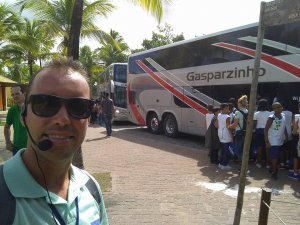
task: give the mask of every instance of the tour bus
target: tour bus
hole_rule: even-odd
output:
[[[127,100],[127,90],[126,92],[127,84],[127,63],[113,63],[106,68],[104,72],[101,73],[98,77],[98,83],[97,92],[98,96],[104,96],[104,92],[109,93],[111,99],[113,100],[116,111],[114,121],[128,121]]]
[[[151,132],[156,133],[164,132],[166,136],[175,137],[179,132],[203,136],[206,130],[205,119],[208,103],[217,106],[227,101],[232,97],[236,99],[245,94],[249,97],[253,71],[257,38],[258,24],[256,23],[220,32],[175,43],[130,55],[128,61],[128,67],[127,90],[129,118],[134,124],[146,125]],[[281,101],[292,113],[297,113],[297,105],[300,99],[300,23],[293,23],[265,28],[259,75],[258,95],[269,100],[270,105],[276,99]]]

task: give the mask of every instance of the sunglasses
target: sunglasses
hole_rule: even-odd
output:
[[[91,114],[94,103],[94,101],[93,100],[76,97],[72,98],[64,98],[56,96],[44,94],[32,94],[34,95],[30,95],[29,99],[27,103],[27,104],[31,103],[31,108],[33,113],[38,116],[43,117],[49,117],[53,116],[59,111],[63,104],[64,104],[69,115],[77,119],[84,119],[88,118]]]

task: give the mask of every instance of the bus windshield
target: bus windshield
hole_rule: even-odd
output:
[[[114,81],[119,82],[126,83],[127,81],[127,65],[119,65],[114,67],[115,71],[114,72]]]

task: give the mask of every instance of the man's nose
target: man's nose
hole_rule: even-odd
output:
[[[70,116],[67,110],[67,109],[63,103],[59,110],[54,116],[55,123],[61,126],[63,126],[69,124],[70,124]]]

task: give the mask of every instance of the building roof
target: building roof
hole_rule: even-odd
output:
[[[11,84],[15,84],[18,83],[6,77],[0,75],[0,83],[7,83]]]

